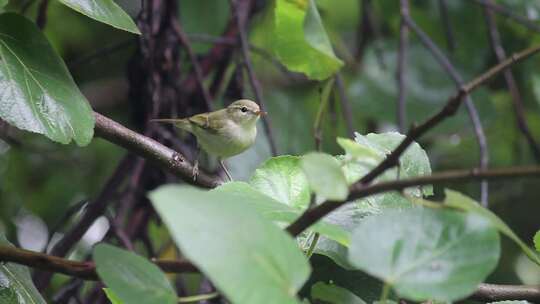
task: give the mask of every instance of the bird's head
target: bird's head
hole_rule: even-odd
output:
[[[227,108],[227,113],[230,118],[235,122],[240,125],[248,127],[254,125],[260,116],[265,114],[260,108],[258,104],[250,100],[246,99],[242,99],[234,102],[230,104]]]

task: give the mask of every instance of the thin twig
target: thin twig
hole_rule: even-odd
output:
[[[483,179],[492,180],[521,177],[540,177],[540,166],[532,167],[512,167],[499,169],[483,170],[463,170],[447,171],[433,174],[433,175],[392,181],[382,182],[367,186],[361,183],[357,183],[351,186],[349,195],[344,201],[327,201],[313,208],[308,210],[300,217],[287,227],[287,231],[293,236],[297,236],[307,228],[331,212],[348,203],[375,194],[391,191],[399,191],[409,187],[461,181],[481,180]]]
[[[77,69],[83,66],[91,63],[98,59],[112,54],[118,51],[122,50],[135,42],[131,37],[130,39],[122,40],[98,49],[80,57],[70,61],[67,63],[68,67],[72,70]]]
[[[417,35],[424,46],[432,53],[435,58],[448,74],[455,84],[458,89],[464,85],[464,81],[450,61],[438,47],[420,27],[407,15],[403,16],[403,18],[406,23],[413,32]],[[480,169],[487,169],[489,162],[489,152],[486,137],[480,120],[479,115],[469,94],[463,95],[469,117],[472,123],[479,148],[480,156]],[[487,206],[488,202],[488,186],[487,182],[481,182],[480,200],[483,206]]]
[[[258,80],[251,62],[249,46],[246,29],[246,27],[248,8],[241,8],[245,6],[249,7],[250,3],[245,1],[240,1],[236,4],[231,0],[231,6],[235,12],[239,34],[239,39],[241,47],[241,52],[248,75],[249,81],[258,104],[264,112],[266,108],[266,104],[263,97],[262,89]],[[277,156],[278,152],[272,128],[271,120],[268,114],[262,117],[263,124],[267,139],[273,156]]]
[[[450,21],[448,10],[447,1],[445,0],[439,0],[439,9],[441,17],[441,19],[445,32],[445,34],[447,45],[448,50],[452,53],[454,51],[455,47],[455,42],[454,35]]]
[[[510,93],[518,127],[528,142],[531,152],[537,163],[540,163],[540,147],[538,143],[531,132],[526,120],[524,107],[518,86],[512,72],[508,69],[503,71],[503,75],[507,86]],[[495,54],[498,62],[501,62],[506,59],[506,53],[502,45],[500,35],[496,24],[495,17],[490,6],[485,6],[484,9],[485,17],[489,35],[491,47]],[[492,0],[488,0],[486,3],[493,4]]]
[[[409,16],[409,4],[408,0],[400,0],[400,13],[401,17],[399,35],[399,48],[397,56],[397,68],[396,77],[398,90],[397,111],[397,116],[398,128],[401,133],[405,132],[406,124],[406,77],[405,79],[406,71],[406,62],[408,42],[408,37],[409,31],[407,23],[405,21],[405,16]]]
[[[462,98],[466,95],[469,94],[480,85],[486,82],[508,67],[533,55],[540,52],[540,44],[526,49],[518,53],[514,54],[510,57],[461,87],[457,94],[449,98],[445,106],[438,112],[423,123],[417,126],[413,126],[399,145],[378,165],[363,177],[357,184],[367,185],[387,170],[397,165],[400,157],[413,142],[443,121],[455,114],[462,102]],[[292,234],[296,235],[333,210],[321,210],[317,211],[322,205],[316,207],[307,211],[287,228]],[[312,218],[312,213],[318,214],[316,218]]]
[[[204,84],[204,77],[200,66],[197,58],[192,48],[188,37],[182,28],[178,20],[175,17],[172,22],[172,26],[174,31],[178,38],[181,43],[186,50],[194,72],[196,79],[198,85],[200,89],[208,111],[212,111],[212,98],[208,90]]]
[[[501,5],[492,2],[488,0],[471,0],[479,4],[488,7],[493,11],[499,14],[511,19],[515,22],[520,24],[532,31],[540,33],[540,25],[529,19],[528,18],[515,13],[510,9]]]
[[[90,261],[83,262],[70,260],[54,256],[10,246],[0,246],[0,261],[7,262],[11,262],[50,272],[59,273],[87,280],[98,280],[95,270],[95,264]],[[153,260],[153,262],[166,272],[175,273],[194,272],[198,272],[197,268],[192,264],[184,260]]]

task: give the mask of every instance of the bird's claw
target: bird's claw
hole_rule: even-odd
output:
[[[199,170],[198,161],[195,161],[194,165],[192,169],[192,173],[193,181],[196,181],[197,177],[199,173]]]

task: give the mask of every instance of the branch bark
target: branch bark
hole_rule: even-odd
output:
[[[59,273],[87,280],[98,280],[94,262],[87,262],[75,261],[41,253],[9,246],[0,246],[0,261],[5,262],[12,262],[45,271]],[[153,262],[164,271],[170,273],[175,273],[198,272],[197,268],[192,264],[184,260],[154,260]]]
[[[186,182],[206,188],[213,188],[222,183],[217,177],[212,176],[200,171],[195,182],[192,177],[192,173],[193,167],[182,154],[169,148],[150,138],[133,131],[110,119],[98,113],[94,113],[96,121],[95,129],[96,135],[124,148],[133,153],[150,161],[182,178]]]

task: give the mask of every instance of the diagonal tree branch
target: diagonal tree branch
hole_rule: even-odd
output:
[[[412,127],[399,145],[378,165],[367,174],[358,182],[351,187],[362,187],[370,183],[381,174],[388,169],[397,165],[400,157],[413,142],[443,121],[455,114],[462,102],[463,97],[498,74],[512,65],[533,55],[540,52],[540,44],[526,49],[513,55],[461,87],[457,94],[451,97],[443,108],[437,113],[420,125]],[[293,235],[297,235],[311,225],[337,208],[334,208],[332,204],[329,202],[308,210],[286,228]]]
[[[415,23],[409,15],[404,15],[403,18],[405,22],[410,28],[419,38],[422,43],[433,55],[438,62],[446,71],[454,82],[457,88],[463,87],[464,81],[450,61],[427,34]],[[474,129],[478,144],[480,153],[480,168],[485,169],[488,167],[489,159],[489,154],[486,137],[476,108],[469,94],[463,96],[468,113]],[[481,184],[481,196],[480,200],[483,206],[487,206],[488,200],[488,184],[484,180]]]
[[[503,73],[507,88],[510,92],[512,102],[519,130],[521,131],[528,142],[531,152],[537,163],[540,163],[540,147],[538,143],[531,132],[526,120],[524,107],[517,83],[511,71],[507,69]],[[485,6],[484,10],[491,46],[499,62],[503,61],[506,57],[506,53],[502,45],[500,35],[496,24],[495,17],[490,6]],[[489,0],[486,2],[493,5],[493,1]]]

